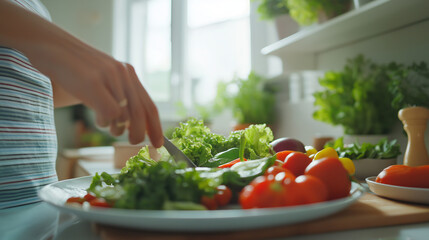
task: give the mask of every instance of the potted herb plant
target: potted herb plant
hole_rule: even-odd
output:
[[[291,17],[296,21],[299,25],[304,26],[310,25],[317,22],[322,22],[332,18],[341,14],[349,10],[351,5],[351,0],[287,0],[287,6],[290,12]]]
[[[349,60],[343,70],[338,72],[329,71],[318,81],[324,90],[314,93],[315,100],[314,104],[317,108],[313,114],[314,119],[334,125],[339,125],[343,127],[345,135],[385,135],[390,133],[395,124],[399,122],[397,116],[397,111],[391,107],[392,99],[392,95],[388,90],[389,80],[384,67],[373,63],[361,55]],[[363,140],[363,142],[368,142],[368,140]],[[377,141],[381,138],[378,137]]]
[[[389,86],[389,91],[393,97],[392,102],[392,106],[397,112],[401,109],[409,107],[417,106],[429,108],[429,68],[425,62],[418,63],[414,63],[410,65],[398,64],[394,62],[387,65],[387,74],[390,79]]]
[[[251,124],[265,124],[269,125],[274,123],[275,115],[275,90],[267,85],[267,79],[253,72],[251,72],[246,79],[236,78],[226,84],[222,82],[218,84],[217,95],[215,100],[214,107],[218,112],[226,108],[231,108],[233,115],[237,122],[235,130],[244,128]]]

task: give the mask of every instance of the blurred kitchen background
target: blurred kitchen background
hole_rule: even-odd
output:
[[[267,122],[272,128],[276,137],[292,137],[300,140],[307,145],[312,145],[315,139],[327,137],[336,138],[346,133],[383,135],[399,141],[404,151],[406,146],[406,136],[397,117],[397,109],[391,107],[395,113],[377,121],[392,125],[391,129],[375,132],[354,132],[341,124],[333,125],[312,116],[316,110],[314,93],[325,89],[318,83],[326,72],[346,73],[344,67],[350,59],[349,66],[359,68],[359,55],[375,65],[367,69],[378,71],[391,62],[398,63],[390,73],[396,76],[400,70],[411,72],[419,68],[412,63],[429,62],[429,0],[354,0],[311,1],[306,0],[140,0],[41,0],[49,10],[55,23],[91,45],[123,61],[131,63],[159,109],[164,130],[167,135],[171,128],[190,117],[203,118],[214,132],[227,135],[236,124],[246,121],[236,115],[225,99],[226,91],[233,95],[238,92],[243,81],[252,79],[259,84],[263,81],[264,87],[259,87],[256,92],[266,91],[273,99],[274,110],[265,112],[258,115],[270,114]],[[93,114],[82,105],[55,110],[59,147],[59,152],[69,149],[92,146],[108,146],[115,142],[127,141],[126,134],[117,138],[110,137],[107,130],[100,129],[93,125]],[[429,75],[420,74],[416,87],[422,90],[429,81]],[[366,72],[354,77],[359,78],[372,77]],[[392,99],[399,93],[391,90]],[[403,81],[413,78],[406,75]],[[374,101],[375,106],[382,104]],[[353,89],[349,94],[356,94]],[[362,92],[364,98],[368,93]],[[233,79],[235,84],[229,84]]]

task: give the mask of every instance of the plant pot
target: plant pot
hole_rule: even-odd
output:
[[[344,138],[344,144],[352,144],[358,142],[359,144],[366,143],[376,144],[381,140],[388,137],[388,135],[345,135]]]
[[[299,31],[299,27],[298,23],[294,20],[288,15],[287,14],[285,15],[281,15],[277,17],[276,16],[275,22],[278,38],[281,39],[285,38]]]
[[[397,159],[395,158],[391,158],[393,159],[365,159],[353,160],[356,169],[355,173],[355,177],[360,180],[363,180],[368,177],[376,176],[385,168],[389,166],[397,164]]]

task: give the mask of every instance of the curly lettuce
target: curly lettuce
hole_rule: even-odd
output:
[[[213,161],[208,161],[213,158],[218,154],[233,148],[239,148],[242,136],[245,138],[245,157],[249,159],[255,159],[272,155],[271,148],[269,144],[273,139],[273,134],[270,128],[264,124],[252,125],[248,128],[244,130],[233,131],[228,137],[212,133],[209,128],[204,125],[203,121],[192,118],[175,129],[172,135],[172,142],[180,149],[198,166],[212,166]]]
[[[254,159],[258,158],[271,156],[272,154],[270,143],[274,140],[273,134],[270,128],[269,128],[264,124],[260,124],[256,125],[252,125],[248,127],[248,128],[244,130],[244,135],[246,142],[245,151],[247,151],[250,159]]]

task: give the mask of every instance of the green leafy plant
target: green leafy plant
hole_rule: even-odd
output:
[[[366,143],[358,144],[360,143],[355,143],[347,145],[344,145],[343,137],[341,137],[336,140],[332,142],[327,143],[324,147],[333,147],[338,153],[340,157],[344,157],[349,158],[353,160],[366,159],[364,158],[379,159],[386,159],[395,158],[401,154],[400,147],[396,140],[389,141],[385,138],[381,140],[376,144]]]
[[[322,91],[314,93],[315,101],[314,105],[319,107],[313,114],[314,119],[334,125],[342,125],[346,134],[388,134],[397,120],[397,112],[391,106],[392,100],[392,96],[388,90],[389,78],[386,73],[384,66],[377,65],[366,59],[361,54],[353,59],[349,59],[343,70],[339,72],[327,71],[325,76],[319,79],[320,85],[326,89]]]
[[[327,18],[331,18],[345,12],[349,9],[350,4],[351,0],[287,0],[287,6],[289,9],[291,17],[302,26],[309,25],[318,21],[320,14],[325,14]]]
[[[429,69],[425,61],[420,63],[414,63],[408,66],[403,64],[391,63],[387,66],[387,72],[390,79],[389,90],[393,97],[392,103],[392,107],[397,111],[403,108],[413,106],[418,106],[425,107],[429,108]]]
[[[191,112],[185,105],[182,101],[178,101],[175,105],[176,105],[176,114],[184,119],[195,118],[195,117],[201,119],[206,123],[212,122],[211,121],[212,117],[216,115],[217,113],[214,108],[213,109],[212,103],[206,104],[204,105],[196,103],[193,106],[194,111],[195,109],[195,114],[191,114]],[[195,115],[197,116],[192,116]]]
[[[261,21],[262,20],[268,20],[273,19],[278,16],[281,15],[288,14],[289,10],[287,6],[287,0],[252,0],[260,2],[258,6],[257,11],[259,13]]]
[[[219,112],[226,108],[231,108],[234,116],[238,123],[263,124],[271,124],[274,122],[275,114],[275,90],[267,84],[267,80],[251,71],[247,79],[234,78],[231,82],[225,83],[222,82],[218,84],[217,94],[214,105],[214,108]]]

